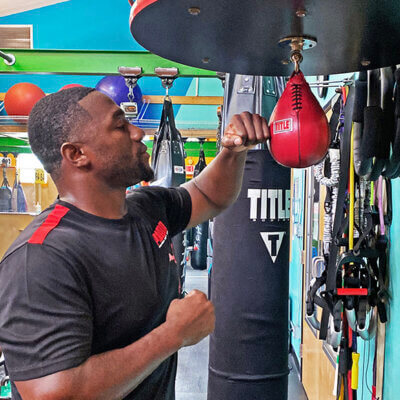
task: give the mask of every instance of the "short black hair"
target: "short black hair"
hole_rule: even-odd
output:
[[[61,164],[62,158],[60,151],[62,144],[72,140],[72,133],[80,123],[90,120],[91,116],[79,103],[82,99],[95,90],[95,89],[87,87],[72,87],[74,88],[65,89],[47,96],[38,101],[30,112],[28,123],[28,132],[30,145],[33,152],[41,162],[44,168],[48,173],[56,175]]]

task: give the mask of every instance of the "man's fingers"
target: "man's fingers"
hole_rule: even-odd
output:
[[[270,133],[269,129],[268,124],[265,118],[262,118],[262,129],[264,140],[269,140],[270,138]]]
[[[253,121],[256,137],[257,143],[261,143],[265,141],[263,130],[262,121],[265,119],[261,117],[261,116],[257,114],[253,114]]]
[[[245,129],[243,133],[243,138],[245,135],[244,141],[246,145],[252,145],[256,143],[257,138],[255,128],[254,121],[251,114],[247,112],[242,112],[239,117],[242,122]]]
[[[243,140],[240,136],[232,134],[227,133],[222,139],[222,144],[226,147],[232,147],[239,146],[243,144]]]
[[[199,290],[195,289],[191,291],[185,296],[186,298],[189,297],[196,295],[200,296],[206,299],[207,299],[207,297],[204,292],[203,292]]]
[[[235,137],[234,138],[234,144],[237,146],[239,146],[243,144],[243,139],[241,137],[237,136]]]
[[[264,118],[257,114],[252,114],[248,112],[242,112],[241,114],[237,114],[232,117],[230,122],[226,128],[222,140],[222,145],[228,148],[243,147],[241,146],[250,147],[258,143],[264,143],[269,137],[269,131],[267,122]]]

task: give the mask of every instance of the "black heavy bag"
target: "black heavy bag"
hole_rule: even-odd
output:
[[[152,159],[152,163],[154,171],[154,178],[152,185],[167,187],[176,187],[184,183],[186,179],[185,168],[185,153],[182,138],[180,132],[176,129],[172,104],[167,97],[164,102],[162,115],[158,132],[155,136],[155,141],[153,145]]]
[[[182,184],[186,181],[185,164],[185,153],[182,138],[180,132],[176,129],[172,104],[168,97],[164,99],[163,109],[158,132],[155,136],[153,145],[152,158],[152,166],[154,170],[154,179],[151,185],[167,187],[176,187]],[[183,241],[183,233],[180,233],[172,238],[176,260],[181,269],[181,276],[183,269],[182,263],[184,250]]]
[[[267,150],[253,150],[248,153],[245,169],[242,189],[237,202],[214,219],[213,238],[213,268],[211,278],[211,301],[215,304],[216,324],[214,333],[210,336],[210,350],[208,400],[286,400],[288,380],[288,316],[289,246],[290,169],[278,165]]]
[[[11,212],[12,210],[12,191],[9,185],[6,175],[5,169],[3,167],[3,180],[2,184],[0,188],[0,212]]]
[[[207,246],[209,225],[209,221],[205,221],[192,229],[193,240],[193,244],[194,250],[191,255],[191,265],[193,269],[199,270],[203,270],[207,268]],[[199,160],[194,169],[194,178],[207,166],[203,147],[201,142],[200,149]]]

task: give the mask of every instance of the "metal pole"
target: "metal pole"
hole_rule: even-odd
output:
[[[1,56],[4,60],[5,64],[11,66],[15,64],[15,59],[14,55],[5,53],[0,50],[0,58]]]

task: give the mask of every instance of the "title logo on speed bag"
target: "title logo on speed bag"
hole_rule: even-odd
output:
[[[277,121],[273,122],[274,132],[276,134],[282,133],[289,132],[293,131],[293,122],[292,118],[288,118],[290,119],[286,119]]]

